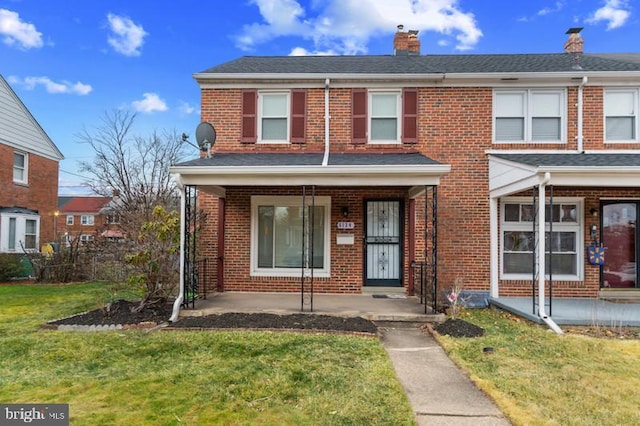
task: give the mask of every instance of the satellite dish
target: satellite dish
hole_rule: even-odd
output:
[[[198,145],[200,149],[204,151],[208,151],[214,144],[216,139],[216,132],[214,128],[210,123],[206,122],[201,122],[196,129],[196,140]]]

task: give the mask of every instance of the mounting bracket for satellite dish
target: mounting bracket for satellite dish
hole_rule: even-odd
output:
[[[199,148],[206,153],[206,158],[210,158],[211,154],[210,151],[211,147],[215,144],[216,136],[216,132],[214,128],[210,123],[206,122],[201,122],[196,129],[196,140]]]

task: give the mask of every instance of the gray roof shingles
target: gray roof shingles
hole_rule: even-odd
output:
[[[528,154],[506,154],[492,153],[491,155],[495,157],[535,167],[601,167],[605,168],[620,167],[640,167],[640,151],[638,154],[604,153],[578,153],[556,154],[540,154],[536,153]]]
[[[321,166],[323,159],[323,154],[315,153],[217,153],[208,158],[201,158],[176,164],[179,167],[187,166],[192,167],[272,167],[295,166]],[[442,164],[419,153],[330,153],[328,166],[397,166],[420,165],[439,165]]]
[[[204,70],[201,74],[288,74],[385,74],[476,73],[518,73],[541,72],[576,72],[573,54],[555,53],[557,54],[499,54],[398,56],[388,55],[320,56],[245,56]],[[640,71],[640,52],[626,54],[582,54],[579,60],[582,72],[628,71]]]

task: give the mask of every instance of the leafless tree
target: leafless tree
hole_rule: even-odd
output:
[[[147,136],[135,136],[132,129],[136,119],[136,113],[116,109],[110,112],[105,112],[101,118],[101,125],[90,131],[85,128],[77,137],[80,142],[88,144],[96,154],[93,160],[80,162],[80,170],[92,178],[88,184],[95,193],[105,196],[111,196],[114,192],[119,195],[109,206],[113,213],[120,215],[120,225],[128,236],[135,237],[142,223],[150,220],[154,208],[159,205],[169,210],[175,209],[177,197],[175,184],[169,172],[169,167],[185,157],[184,146],[180,135],[175,131],[154,131]]]

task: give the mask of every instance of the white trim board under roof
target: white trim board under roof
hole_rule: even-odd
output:
[[[182,185],[196,185],[200,187],[216,187],[215,193],[220,194],[224,192],[221,188],[227,186],[295,186],[308,185],[331,186],[399,186],[416,187],[432,185],[438,185],[441,177],[450,172],[451,166],[437,162],[419,153],[391,154],[329,154],[328,166],[322,166],[323,154],[227,153],[217,153],[209,158],[201,158],[172,166],[171,171]],[[412,190],[412,194],[417,194],[421,191]]]
[[[489,154],[489,188],[491,198],[501,197],[514,194],[531,188],[540,184],[548,177],[547,185],[588,187],[640,187],[640,151],[636,153],[525,153],[514,154],[510,153],[498,153],[494,151]]]

